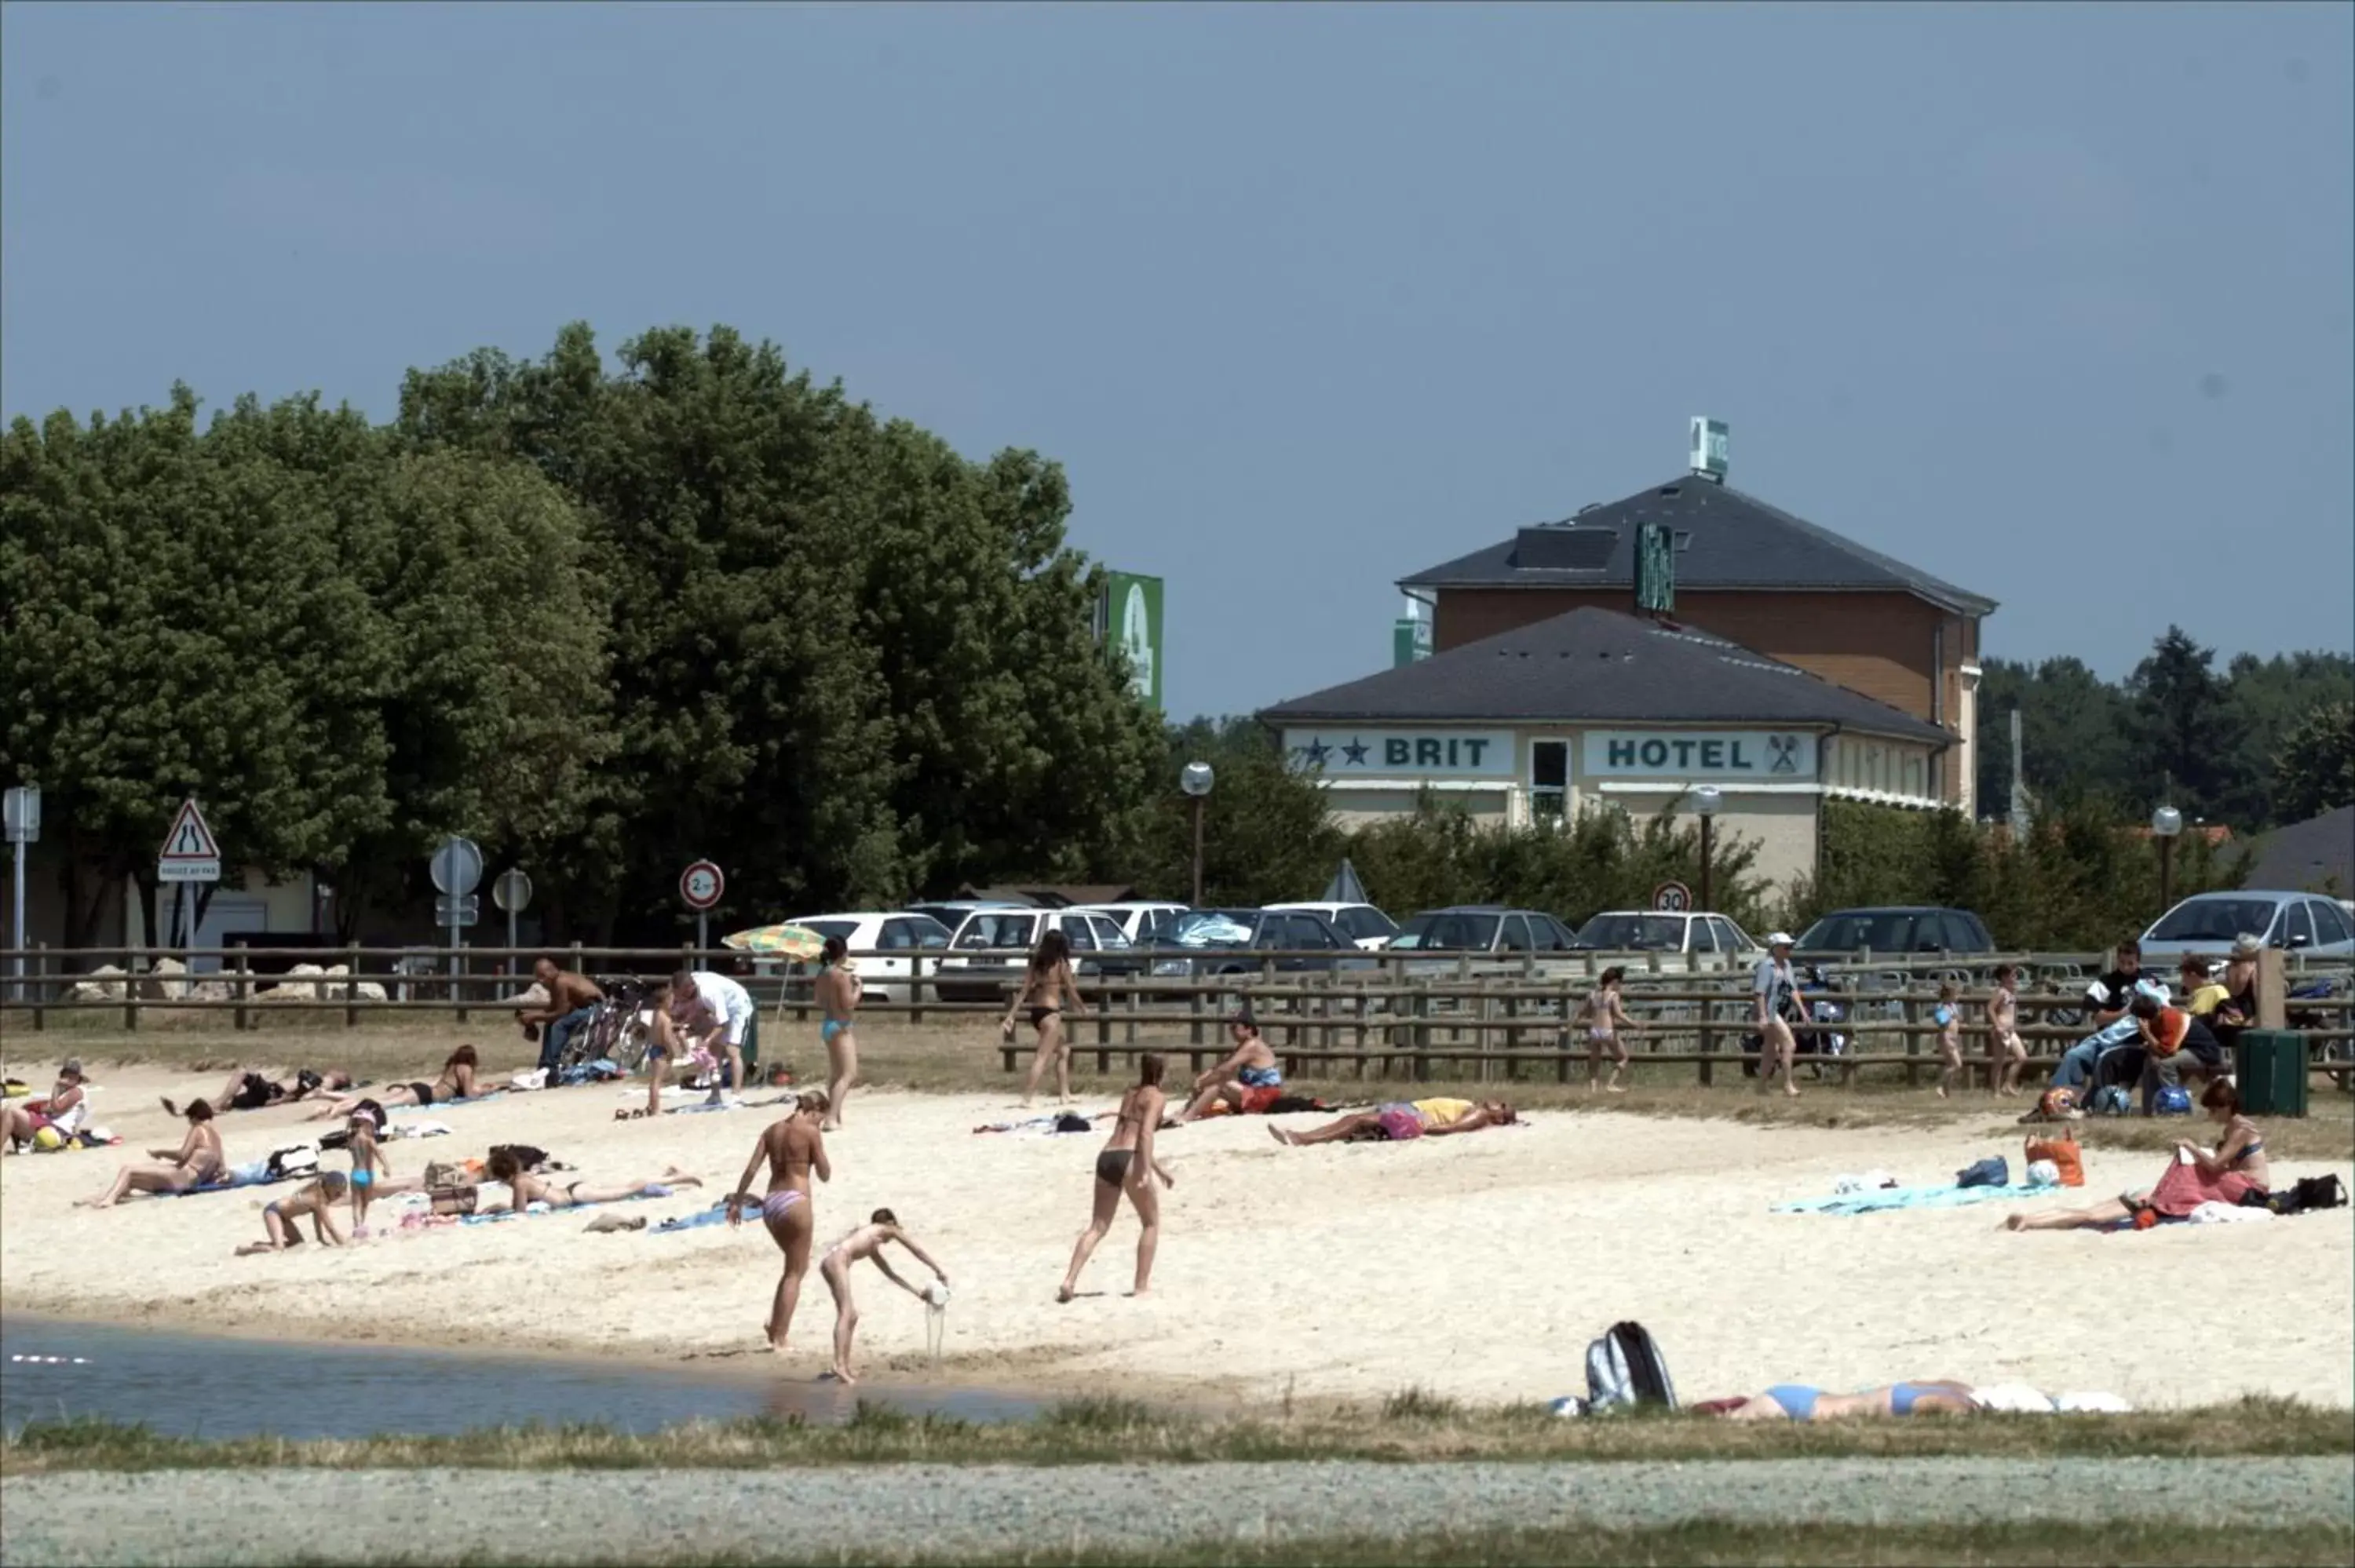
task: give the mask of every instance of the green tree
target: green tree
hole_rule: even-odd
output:
[[[2246,724],[2230,703],[2224,684],[2213,672],[2214,651],[2197,644],[2179,627],[2170,626],[2127,681],[2137,728],[2137,758],[2141,775],[2135,789],[2121,793],[2126,801],[2145,809],[2166,798],[2190,819],[2243,820],[2262,812],[2262,803],[2253,797],[2242,747]]]
[[[2132,786],[2136,766],[2129,705],[2118,688],[2103,681],[2079,659],[2064,656],[2032,665],[1998,659],[1987,661],[1979,694],[1978,800],[1983,815],[2007,815],[2011,803],[2009,716],[2015,706],[2020,712],[2025,770],[2031,795],[2041,798],[2072,792],[2124,793]]]
[[[2285,738],[2274,760],[2274,798],[2278,819],[2284,822],[2302,821],[2355,802],[2355,703],[2318,703]]]

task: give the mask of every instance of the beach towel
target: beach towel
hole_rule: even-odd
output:
[[[693,1214],[666,1220],[652,1227],[653,1234],[677,1233],[724,1224],[728,1216],[729,1200],[721,1200],[712,1207]],[[746,1206],[748,1221],[757,1215],[759,1207],[757,1200],[748,1197]]]
[[[1964,1188],[1948,1186],[1885,1189],[1774,1204],[1771,1213],[1855,1214],[1895,1210],[1939,1208],[1968,1205],[1993,1200],[2017,1199],[2052,1192],[2052,1188],[2030,1185],[1985,1185]]]
[[[504,1097],[508,1091],[502,1089],[463,1098],[436,1099],[432,1107],[408,1106],[394,1107],[390,1114],[397,1117],[421,1115],[428,1112],[485,1103]]]
[[[536,1202],[519,1213],[511,1209],[458,1216],[458,1223],[470,1225],[502,1222],[527,1217],[541,1217],[555,1213],[572,1213],[582,1208],[604,1208],[611,1204],[575,1204],[558,1209]],[[665,1188],[657,1192],[644,1192],[611,1202],[626,1202],[674,1195],[669,1189]]]

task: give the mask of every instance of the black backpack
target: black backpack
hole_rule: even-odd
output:
[[[2291,1187],[2259,1195],[2253,1192],[2244,1201],[2267,1209],[2278,1215],[2290,1215],[2311,1211],[2345,1206],[2350,1199],[2339,1177],[2332,1174],[2298,1179]]]
[[[1618,1322],[1588,1347],[1586,1361],[1589,1393],[1586,1409],[1597,1414],[1613,1406],[1650,1404],[1674,1410],[1678,1404],[1665,1360],[1650,1332],[1631,1319]]]

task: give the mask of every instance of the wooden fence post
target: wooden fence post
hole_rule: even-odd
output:
[[[37,944],[31,996],[35,1031],[38,1032],[46,1029],[46,1009],[44,1002],[47,991],[48,957],[46,941]]]
[[[346,1029],[357,1027],[359,1015],[358,1009],[359,975],[361,954],[358,943],[355,941],[349,949],[345,983],[346,1006],[345,1022]]]
[[[126,951],[123,983],[124,988],[124,1027],[126,1031],[136,1031],[138,1024],[140,972],[136,967],[137,959],[135,955]]]
[[[922,1025],[924,1017],[923,998],[924,953],[920,948],[913,954],[911,959],[909,995],[911,1006],[910,1022],[911,1025]]]
[[[249,1008],[251,997],[250,949],[240,946],[238,953],[237,978],[233,982],[236,1001],[232,1028],[240,1031],[252,1027]]]

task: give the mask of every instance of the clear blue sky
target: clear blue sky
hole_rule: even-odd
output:
[[[149,6],[9,4],[0,15],[0,401],[9,414],[157,403],[176,376],[214,402],[314,388],[387,416],[403,370],[488,344],[535,355],[579,317],[609,346],[652,324],[728,323],[974,454],[1033,445],[1070,469],[1075,543],[1107,563],[1168,577],[1167,694],[1173,713],[1245,710],[1385,665],[1397,577],[1681,471],[1689,415],[1729,419],[1736,485],[2002,601],[1987,649],[2015,658],[2074,652],[2119,675],[2171,619],[2230,653],[2355,642],[2355,146],[2348,5],[1313,6]]]

